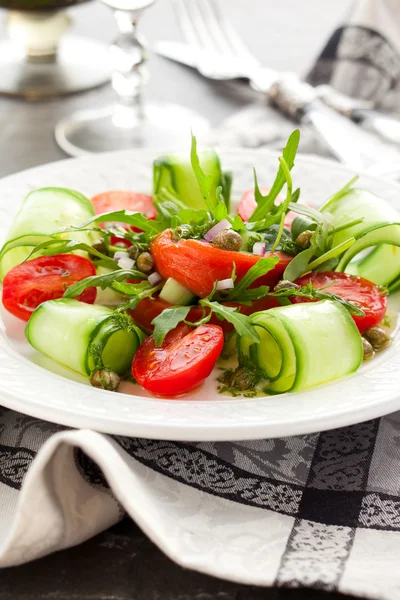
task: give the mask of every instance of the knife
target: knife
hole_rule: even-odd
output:
[[[359,103],[360,108],[351,113],[339,110],[339,106],[344,103],[344,99],[351,100],[333,90],[334,94],[330,93],[330,86],[321,86],[319,90],[302,81],[294,74],[281,74],[271,69],[260,66],[257,61],[239,59],[233,56],[214,53],[199,47],[184,43],[171,41],[161,41],[155,44],[155,52],[163,57],[196,69],[206,77],[218,80],[246,79],[258,91],[266,94],[270,102],[295,121],[311,124],[325,141],[337,158],[358,171],[367,171],[371,174],[392,176],[400,174],[400,151],[383,143],[368,131],[363,130],[348,119],[350,117],[358,122],[369,121],[370,128],[377,134],[377,118],[381,118],[381,129],[384,121],[385,130],[394,132],[399,122],[369,109],[365,103]],[[379,164],[375,161],[379,155]]]

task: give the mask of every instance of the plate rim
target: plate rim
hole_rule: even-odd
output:
[[[91,429],[105,433],[170,440],[191,441],[224,441],[258,439],[265,437],[277,437],[308,434],[352,424],[382,416],[400,408],[400,390],[389,395],[384,401],[362,407],[355,411],[350,407],[346,410],[334,415],[334,422],[326,422],[332,415],[309,420],[309,416],[283,423],[287,431],[282,433],[281,422],[257,423],[230,423],[225,426],[210,422],[207,428],[202,423],[172,422],[162,423],[162,414],[160,413],[159,422],[148,420],[139,420],[134,423],[130,420],[90,415],[60,407],[55,404],[43,405],[24,399],[9,389],[3,389],[0,399],[1,404],[6,407],[42,419],[71,427]],[[103,160],[111,156],[113,161],[118,157],[137,155],[143,160],[144,155],[151,158],[158,150],[141,151],[135,150],[108,153],[55,161],[14,173],[0,179],[0,186],[12,186],[14,180],[29,179],[41,171],[46,171],[56,166],[67,166],[71,170],[76,162],[90,164],[99,157]],[[46,376],[44,370],[51,378],[56,377],[67,386],[83,386],[79,382],[69,380],[34,363],[20,354],[3,332],[0,343],[0,358],[4,352],[15,355],[17,361],[23,359],[30,369],[40,369],[42,378]],[[296,162],[322,166],[343,173],[354,174],[354,170],[324,157],[303,154],[297,157]],[[255,402],[267,402],[268,396],[250,399],[243,398],[203,401],[184,399],[183,403],[209,404],[218,405],[243,404],[248,405]],[[265,148],[255,150],[237,147],[221,148],[224,155],[234,155],[248,153],[264,154],[272,158],[277,158],[280,152]],[[121,394],[149,404],[160,403],[176,404],[182,405],[182,400],[157,399]],[[400,192],[400,183],[386,180],[382,177],[370,177],[365,174],[369,179],[386,184]],[[110,392],[89,388],[90,392],[96,394],[106,394],[110,398]],[[337,386],[337,382],[313,389],[318,390],[330,385]],[[291,393],[307,393],[308,391]],[[348,377],[342,381],[349,381]]]

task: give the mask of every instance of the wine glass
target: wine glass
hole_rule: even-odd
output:
[[[107,46],[99,41],[63,34],[68,30],[71,20],[65,9],[73,5],[80,4],[86,0],[0,0],[0,8],[8,10],[7,26],[8,38],[0,41],[0,94],[30,100],[38,100],[90,89],[105,83],[109,80],[111,72]]]
[[[138,32],[138,22],[145,9],[153,5],[156,0],[103,0],[113,11],[119,30],[119,37],[110,47],[112,69],[112,86],[117,99],[113,105],[97,109],[91,109],[77,112],[58,123],[55,131],[56,139],[61,148],[69,154],[76,156],[89,153],[135,148],[157,147],[179,144],[189,138],[191,128],[199,135],[208,130],[208,122],[190,109],[176,105],[143,105],[142,89],[147,77],[146,63],[147,53],[142,39]]]

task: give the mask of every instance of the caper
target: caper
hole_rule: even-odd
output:
[[[382,327],[374,326],[364,331],[364,335],[366,339],[370,342],[374,350],[378,351],[384,349],[390,342],[390,338],[387,334]]]
[[[90,378],[90,382],[92,386],[106,390],[111,391],[115,391],[118,389],[120,382],[120,378],[118,374],[112,371],[102,369],[92,373]]]
[[[299,290],[301,286],[293,282],[286,280],[281,280],[275,286],[273,291],[276,292],[288,289]]]
[[[362,337],[363,351],[363,361],[368,360],[373,357],[374,353],[374,352],[373,348],[371,344],[366,338]]]
[[[133,245],[129,247],[127,251],[128,253],[129,258],[130,258],[136,261],[139,254],[139,252],[138,248],[134,245]]]
[[[309,230],[306,230],[301,233],[296,239],[296,243],[299,247],[303,249],[307,249],[310,247],[311,243],[311,239],[313,236],[314,232]]]
[[[225,250],[234,251],[239,251],[242,245],[242,238],[239,233],[231,229],[225,229],[216,234],[212,241],[213,245]]]
[[[139,271],[146,274],[150,273],[153,269],[154,263],[153,259],[150,253],[148,252],[142,252],[137,258],[136,266]]]
[[[230,385],[234,388],[238,390],[247,390],[254,386],[255,381],[254,374],[250,369],[242,367],[238,367],[234,372],[231,379]]]
[[[93,249],[104,254],[108,253],[107,252],[107,249],[105,245],[104,241],[100,241],[96,242],[92,245]]]

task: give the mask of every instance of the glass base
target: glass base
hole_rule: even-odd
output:
[[[66,36],[61,39],[56,59],[48,62],[35,62],[27,59],[22,49],[8,40],[0,42],[0,95],[4,95],[32,100],[39,100],[88,90],[106,83],[110,79],[111,71],[108,46],[95,40],[70,36]]]
[[[97,110],[91,110],[78,112],[58,123],[55,130],[55,137],[60,147],[68,154],[75,156],[86,154],[129,149],[156,148],[164,147],[173,150],[183,144],[186,148],[190,142],[191,130],[195,135],[200,137],[209,130],[209,124],[207,120],[191,110],[177,105],[146,105],[145,117],[138,121],[132,121],[132,109],[121,107],[108,107]]]

